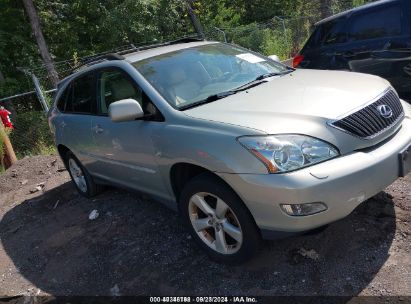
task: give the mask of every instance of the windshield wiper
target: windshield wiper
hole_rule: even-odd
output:
[[[291,69],[291,68],[286,71],[282,72],[275,72],[263,74],[255,78],[256,81],[261,80],[272,77],[276,76],[280,76],[283,75],[288,74],[294,71],[294,69]]]
[[[236,92],[245,90],[261,84],[266,82],[268,82],[264,79],[276,76],[284,75],[289,73],[293,71],[294,70],[289,70],[291,71],[281,72],[282,73],[275,72],[262,74],[257,77],[253,80],[237,88],[232,90]]]
[[[256,77],[254,81],[257,81],[272,77],[282,75],[282,73],[265,73],[267,74],[263,74],[257,77]]]
[[[287,74],[292,71],[294,70],[292,70],[281,73],[268,73],[260,75],[253,80],[241,86],[231,90],[224,92],[216,94],[211,95],[204,99],[196,102],[181,106],[181,107],[178,109],[183,111],[192,108],[212,102],[235,94],[239,92],[244,91],[251,88],[259,85],[263,83],[268,82],[264,79],[271,77]]]
[[[185,110],[196,107],[202,105],[221,99],[237,93],[237,92],[233,90],[229,90],[231,91],[228,91],[216,94],[211,95],[206,98],[202,100],[185,105],[182,106],[178,109],[183,111]]]

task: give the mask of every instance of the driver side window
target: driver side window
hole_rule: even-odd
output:
[[[108,112],[109,105],[114,102],[117,101],[130,98],[135,100],[140,103],[141,106],[143,106],[142,102],[143,98],[142,90],[135,85],[124,73],[118,70],[108,70],[100,72],[98,83],[99,101],[99,114],[107,114]]]

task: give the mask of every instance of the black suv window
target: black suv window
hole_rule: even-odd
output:
[[[351,18],[351,28],[349,36],[353,40],[363,40],[393,36],[400,35],[401,33],[401,9],[399,5],[395,5],[387,7],[382,7],[375,10],[362,13]]]
[[[88,74],[76,79],[70,84],[67,95],[67,99],[65,108],[65,112],[82,113],[89,114],[94,113],[95,104],[94,83],[94,79],[95,79],[93,74]]]
[[[318,47],[322,45],[328,45],[340,43],[343,43],[347,41],[347,33],[344,26],[346,20],[345,16],[341,18],[335,19],[318,25],[312,35],[311,35],[304,48],[307,49]]]
[[[326,23],[322,26],[321,41],[322,41],[324,45],[328,45],[346,42],[347,34],[343,25],[344,25],[346,19],[344,18],[339,18]]]
[[[102,71],[99,77],[98,85],[99,97],[99,112],[102,114],[107,114],[109,105],[113,102],[129,98],[133,99],[137,101],[142,105],[142,93],[141,89],[136,86],[129,77],[122,72],[118,70],[109,70],[105,71]]]

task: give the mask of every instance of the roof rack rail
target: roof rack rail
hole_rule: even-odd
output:
[[[126,59],[122,56],[116,53],[110,53],[104,54],[105,53],[86,57],[80,59],[80,64],[74,67],[72,71],[75,71],[85,66],[89,66],[105,61],[118,60],[122,60]]]
[[[151,44],[144,43],[139,45],[131,44],[122,49],[118,49],[86,57],[80,59],[80,64],[74,67],[71,71],[75,71],[85,66],[90,66],[104,61],[119,60],[123,60],[125,59],[124,55],[140,51],[146,50],[163,46],[172,45],[182,43],[186,43],[204,41],[205,39],[200,37],[197,35],[188,35],[172,41],[155,43]]]
[[[117,54],[122,55],[140,51],[164,46],[177,44],[182,43],[198,42],[206,40],[203,38],[201,38],[196,35],[197,36],[187,36],[174,40],[165,42],[161,42],[152,44],[145,44],[137,45],[131,44],[132,48],[116,52]]]

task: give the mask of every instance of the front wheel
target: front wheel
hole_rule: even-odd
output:
[[[228,263],[240,263],[245,261],[252,257],[258,249],[260,241],[260,235],[257,227],[250,213],[236,193],[224,183],[211,175],[202,175],[195,178],[186,185],[181,194],[179,205],[181,215],[192,236],[201,248],[207,252],[210,257],[217,261]]]
[[[95,183],[91,175],[87,171],[78,159],[76,158],[72,152],[67,152],[65,156],[65,163],[73,182],[77,189],[80,194],[88,198],[92,197],[96,195],[102,191],[102,186]]]

